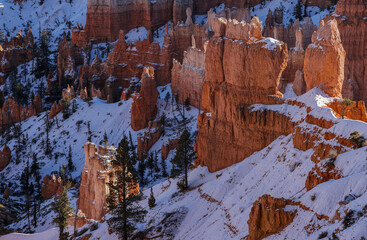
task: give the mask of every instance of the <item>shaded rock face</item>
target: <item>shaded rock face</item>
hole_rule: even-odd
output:
[[[292,205],[291,201],[272,197],[269,195],[263,195],[254,203],[250,213],[248,222],[249,230],[248,240],[259,240],[276,233],[280,232],[292,222],[297,212],[296,209],[292,211],[286,210],[287,205]]]
[[[163,128],[162,128],[160,123],[158,122],[149,122],[148,130],[145,132],[143,136],[138,136],[137,151],[138,159],[141,160],[146,158],[148,152],[153,145],[158,141],[161,136],[163,132]]]
[[[137,27],[143,26],[149,29],[154,29],[165,24],[173,18],[174,25],[187,19],[187,8],[191,9],[193,14],[206,14],[209,9],[223,3],[228,7],[246,8],[255,6],[264,0],[242,0],[238,1],[230,0],[157,0],[156,1],[144,0],[111,1],[101,2],[97,0],[88,0],[87,5],[87,19],[85,29],[90,39],[96,39],[100,41],[114,41],[118,39],[118,34],[119,30],[128,31]]]
[[[350,81],[352,85],[351,93],[348,97],[357,100],[362,100],[367,102],[367,55],[365,52],[367,45],[367,36],[366,32],[367,26],[367,9],[365,1],[361,0],[339,0],[337,6],[335,13],[337,14],[331,17],[337,20],[342,43],[346,52],[345,69],[345,82]]]
[[[61,100],[57,102],[54,102],[52,106],[51,107],[49,114],[49,118],[51,119],[53,118],[59,113],[63,110],[63,106]]]
[[[14,37],[9,40],[5,39],[5,40],[2,46],[0,44],[0,84],[3,84],[5,80],[11,72],[18,66],[32,60],[35,56],[32,50],[34,42],[33,34],[30,29],[26,36],[23,37],[20,30],[16,37]]]
[[[43,179],[43,181],[41,187],[41,194],[44,199],[47,200],[51,198],[56,195],[60,195],[61,194],[63,190],[63,186],[61,180],[61,179],[59,176],[58,178],[54,175],[53,174],[51,178],[49,175],[46,175]]]
[[[346,54],[342,45],[338,28],[337,20],[331,20],[325,23],[322,20],[318,29],[314,34],[312,38],[312,43],[306,49],[304,65],[304,71],[305,81],[307,85],[307,91],[315,87],[319,87],[326,93],[332,97],[341,97],[342,88],[344,80],[344,72],[345,56]]]
[[[0,172],[9,164],[11,157],[11,152],[10,148],[6,145],[5,145],[2,151],[0,149]]]
[[[179,139],[179,133],[175,138],[171,139],[170,139],[164,143],[162,145],[161,151],[161,155],[162,159],[167,159],[169,152],[177,148]]]
[[[189,98],[190,105],[200,109],[202,88],[204,83],[205,77],[205,72],[204,59],[205,53],[199,49],[195,47],[189,47],[185,55],[182,65],[178,61],[174,61],[171,76],[171,84],[172,94],[177,97],[179,103],[184,104],[185,100]]]
[[[297,71],[295,74],[295,79],[292,86],[293,90],[297,96],[299,96],[305,93],[307,88],[306,84],[304,80],[304,76],[302,71],[298,70]]]
[[[84,169],[82,170],[79,199],[79,208],[85,215],[89,219],[100,220],[108,211],[106,197],[110,192],[107,184],[114,181],[114,170],[111,162],[114,158],[117,150],[113,147],[104,147],[100,146],[97,150],[96,144],[87,142],[89,143],[84,145],[85,161]],[[129,194],[135,194],[139,193],[139,186],[138,183],[128,189]]]
[[[131,126],[133,130],[137,131],[148,127],[148,122],[154,120],[157,114],[157,105],[156,105],[159,93],[156,86],[154,75],[154,70],[151,68],[145,68],[141,80],[141,89],[139,94],[132,96],[134,100],[131,110]]]
[[[7,101],[5,102],[3,106],[0,110],[0,124],[1,122],[0,130],[3,131],[7,129],[15,123],[17,123],[25,120],[41,112],[42,112],[42,101],[39,95],[36,95],[33,100],[30,104],[29,106],[24,106],[16,102],[12,97],[8,97]]]
[[[199,133],[197,139],[196,149],[198,158],[196,165],[206,165],[211,172],[227,167],[242,160],[246,157],[266,146],[280,135],[290,133],[292,125],[286,116],[273,111],[251,110],[249,106],[256,103],[270,104],[280,102],[276,96],[281,96],[278,87],[281,74],[286,66],[288,51],[284,44],[273,39],[262,39],[261,34],[262,25],[255,16],[250,23],[228,23],[225,18],[214,19],[212,23],[215,36],[209,40],[206,50],[205,59],[205,80],[202,95],[202,105],[205,113],[199,115],[198,120]],[[233,28],[239,28],[238,34],[233,36]],[[249,139],[257,139],[250,145]],[[230,33],[235,39],[227,37]]]

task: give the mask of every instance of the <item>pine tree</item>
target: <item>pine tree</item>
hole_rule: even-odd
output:
[[[51,151],[51,146],[49,136],[50,127],[49,114],[46,114],[45,119],[45,124],[46,136],[45,145],[46,143],[45,150],[45,155],[47,155],[51,154],[52,150]]]
[[[157,173],[161,172],[160,171],[158,164],[158,156],[156,152],[154,152],[154,171]]]
[[[104,145],[108,145],[108,137],[106,131],[104,133],[103,139],[103,143]]]
[[[153,208],[156,204],[156,199],[155,199],[152,187],[151,186],[151,191],[150,196],[148,200],[148,204],[150,208]]]
[[[129,195],[129,189],[135,188],[136,178],[130,172],[134,167],[132,158],[130,154],[131,145],[129,147],[129,141],[125,135],[119,144],[119,145],[116,151],[116,156],[112,163],[115,170],[114,174],[115,180],[113,183],[108,184],[110,188],[110,194],[107,199],[109,204],[110,209],[112,209],[112,216],[108,221],[109,227],[120,235],[125,240],[126,240],[136,228],[133,222],[143,222],[146,212],[136,202],[141,199],[141,195]]]
[[[167,168],[166,160],[163,158],[161,158],[161,162],[160,162],[162,173],[162,177],[164,178],[168,177]]]
[[[66,240],[68,235],[69,234],[64,232],[65,229],[68,224],[68,220],[73,212],[72,213],[72,208],[70,207],[70,203],[67,191],[67,187],[65,186],[62,193],[59,198],[59,199],[55,201],[52,205],[52,210],[56,213],[56,217],[53,219],[53,223],[57,224],[59,228],[60,232],[59,233],[59,239],[62,240]]]
[[[90,121],[89,120],[87,124],[88,132],[88,141],[91,142],[92,140],[92,134],[90,125]]]
[[[154,165],[154,158],[153,153],[150,153],[150,154],[147,160],[147,169],[148,167],[150,177],[153,177]]]
[[[295,18],[300,20],[301,21],[303,20],[302,7],[302,0],[298,0],[298,2],[295,7],[294,9],[294,13],[293,14]]]
[[[307,13],[308,4],[308,0],[306,0],[304,6],[304,12],[303,16],[304,18],[308,17],[308,11]]]
[[[184,130],[184,131],[180,137],[178,146],[176,150],[176,154],[174,158],[173,157],[172,162],[176,168],[175,170],[179,173],[184,173],[182,181],[183,186],[181,186],[185,189],[188,188],[188,170],[191,163],[194,159],[195,157],[195,153],[193,145],[193,142],[191,138],[191,134],[186,130]]]
[[[21,176],[21,186],[22,190],[25,195],[25,208],[27,213],[28,225],[28,230],[29,232],[31,228],[30,213],[30,173],[29,160],[27,160],[27,164]]]
[[[33,197],[33,221],[34,227],[37,227],[37,216],[39,211],[40,203],[42,197],[41,192],[41,181],[40,168],[36,153],[33,153],[32,160],[32,166],[31,164],[30,172],[33,177],[35,182],[34,186]]]
[[[144,159],[143,159],[139,161],[138,167],[138,171],[139,179],[140,187],[142,187],[142,189],[145,184],[145,172],[146,168],[145,164]]]
[[[69,150],[67,159],[68,161],[67,170],[68,168],[68,173],[70,176],[72,172],[76,170],[74,163],[73,165],[72,152],[71,145],[69,145]]]

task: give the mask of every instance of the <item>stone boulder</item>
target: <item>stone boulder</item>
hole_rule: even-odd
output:
[[[269,195],[263,195],[256,201],[254,203],[250,213],[248,222],[249,230],[248,240],[260,240],[266,237],[280,232],[290,224],[293,220],[297,212],[296,208],[292,211],[286,209],[287,206],[292,205],[292,202],[288,200],[273,197]]]
[[[5,169],[8,164],[9,164],[11,157],[11,152],[10,148],[6,145],[5,145],[2,151],[0,149],[0,172],[4,169]]]
[[[341,97],[342,88],[344,80],[344,71],[345,57],[346,53],[342,45],[338,28],[337,20],[330,20],[327,22],[321,21],[318,30],[312,35],[312,43],[306,49],[304,65],[304,74],[307,90],[317,87],[321,88],[326,93],[332,97]]]
[[[156,105],[159,93],[155,81],[154,72],[154,68],[145,68],[141,80],[141,89],[139,94],[132,96],[134,100],[131,110],[131,126],[133,130],[137,131],[147,127],[149,122],[155,119],[158,110]]]

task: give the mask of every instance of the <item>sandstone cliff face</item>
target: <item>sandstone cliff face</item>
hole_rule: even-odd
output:
[[[367,115],[366,111],[365,102],[363,101],[356,101],[353,106],[348,106],[344,111],[344,117],[354,120],[358,120],[362,121],[367,122]],[[334,112],[337,117],[341,117],[343,113],[342,109],[340,107],[340,103],[339,101],[335,101],[333,102],[328,104],[328,108],[329,106]]]
[[[254,203],[248,220],[249,230],[248,240],[259,240],[276,233],[280,232],[291,223],[296,215],[297,211],[296,210],[290,211],[285,209],[288,205],[292,205],[291,201],[272,197],[269,195],[263,195]]]
[[[145,68],[141,80],[141,89],[139,95],[133,95],[134,102],[133,102],[131,110],[131,126],[133,130],[137,131],[147,127],[149,122],[150,121],[154,120],[157,114],[157,105],[156,105],[159,93],[156,87],[154,72],[153,68]]]
[[[57,194],[58,195],[60,195],[61,194],[63,190],[63,187],[60,176],[58,179],[54,174],[51,178],[49,175],[46,175],[43,179],[43,181],[41,187],[41,194],[44,199],[47,200],[51,198]]]
[[[306,50],[304,65],[304,71],[305,81],[307,85],[307,89],[309,90],[315,87],[319,87],[326,93],[333,97],[341,97],[341,95],[344,77],[345,52],[341,42],[340,35],[338,29],[338,25],[335,20],[331,20],[325,23],[321,20],[319,28],[314,34],[312,38],[312,44],[310,44]]]
[[[170,151],[177,148],[179,139],[179,134],[178,134],[172,139],[170,139],[166,142],[162,144],[161,153],[162,160],[163,159],[167,159],[168,156]]]
[[[11,157],[11,152],[10,148],[6,145],[5,145],[2,151],[0,149],[0,172],[9,164]]]
[[[367,54],[364,53],[367,45],[367,36],[366,32],[367,26],[367,10],[365,1],[361,0],[340,0],[338,2],[335,14],[330,17],[337,19],[340,34],[343,46],[346,52],[345,69],[345,82],[352,82],[352,94],[345,96],[355,100],[362,100],[367,102]]]
[[[178,61],[174,61],[171,76],[171,83],[172,95],[177,96],[179,104],[184,104],[185,100],[189,99],[191,105],[199,108],[201,101],[201,95],[205,77],[205,72],[204,59],[205,53],[195,47],[189,47],[185,55],[182,65]]]
[[[311,190],[313,188],[319,184],[334,179],[338,179],[342,178],[342,175],[336,170],[334,165],[332,163],[326,164],[320,166],[316,165],[308,175],[306,181],[305,186],[307,191]]]
[[[85,161],[81,176],[81,181],[79,199],[79,208],[85,215],[89,219],[100,220],[108,211],[106,197],[109,193],[109,188],[107,183],[114,181],[113,176],[114,169],[110,162],[115,158],[116,150],[114,147],[103,147],[101,146],[97,149],[96,145],[88,142],[84,145]],[[139,186],[137,182],[135,185],[128,190],[130,195],[139,193]]]
[[[198,120],[199,133],[197,139],[196,149],[198,157],[196,164],[207,165],[210,171],[215,171],[229,166],[242,160],[256,151],[261,149],[282,134],[290,133],[292,125],[286,116],[276,112],[259,110],[251,111],[248,107],[255,103],[277,103],[277,98],[273,96],[281,96],[278,87],[282,72],[286,66],[288,52],[284,44],[273,39],[261,39],[262,25],[255,16],[250,24],[227,21],[223,18],[215,19],[212,23],[215,35],[208,43],[205,56],[205,79],[202,96],[202,103],[205,113],[199,115]],[[248,144],[248,139],[257,139],[256,143]],[[237,28],[241,31],[233,31]]]

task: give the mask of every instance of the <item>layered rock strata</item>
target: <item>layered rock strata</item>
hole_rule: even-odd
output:
[[[212,23],[212,27],[215,33],[214,37],[209,40],[206,50],[205,59],[205,80],[202,95],[202,105],[205,113],[199,115],[198,120],[199,133],[197,139],[196,149],[198,158],[196,165],[207,165],[210,171],[216,171],[241,161],[246,157],[263,148],[282,134],[287,134],[291,132],[292,124],[287,117],[279,113],[271,111],[251,110],[249,106],[256,103],[270,104],[280,102],[278,97],[282,96],[278,89],[281,75],[286,66],[288,53],[286,45],[274,39],[261,37],[262,26],[257,17],[254,17],[249,24],[242,22],[227,20],[223,18],[215,18]],[[249,145],[248,139],[257,139]]]
[[[9,163],[11,159],[11,152],[10,148],[6,145],[5,145],[2,151],[0,149],[0,172],[4,169],[6,168]]]
[[[305,81],[307,85],[307,91],[315,87],[319,87],[326,93],[333,97],[341,97],[342,88],[344,80],[344,72],[345,56],[346,54],[341,42],[337,21],[335,20],[330,20],[327,22],[321,21],[318,30],[313,34],[312,43],[306,49],[304,65],[304,71]]]

